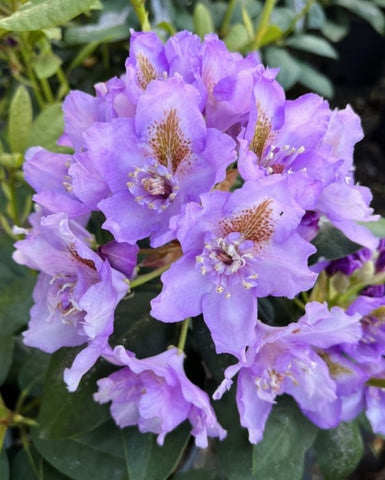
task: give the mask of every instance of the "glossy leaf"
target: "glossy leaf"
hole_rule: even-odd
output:
[[[88,11],[94,3],[94,0],[40,0],[39,2],[35,1],[30,1],[25,4],[18,10],[10,16],[0,20],[0,28],[16,31],[26,31],[39,30],[62,25],[84,12]]]
[[[57,141],[63,132],[64,124],[62,108],[61,104],[57,103],[58,104],[53,104],[47,107],[38,115],[33,124],[27,143],[27,147],[38,145],[50,150],[58,150]]]
[[[247,431],[240,426],[238,413],[235,402],[235,384],[230,391],[224,395],[222,399],[214,403],[214,407],[217,413],[219,422],[227,431],[227,436],[223,441],[217,442],[217,453],[218,463],[221,471],[227,480],[252,480],[255,478],[252,473],[252,447],[248,440]]]
[[[309,262],[311,264],[315,263],[319,258],[323,258],[327,260],[333,260],[344,257],[355,252],[361,248],[360,245],[350,240],[339,230],[331,224],[324,224],[319,232],[312,242],[317,249],[317,252],[310,257]]]
[[[6,452],[4,448],[0,450],[0,479],[3,480],[8,480],[10,479],[9,472],[9,466],[8,457]]]
[[[159,447],[156,442],[156,436],[141,433],[135,428],[124,429],[122,433],[125,443],[125,453],[129,478],[137,480],[166,480],[175,469],[179,463],[189,438],[189,433],[191,426],[186,422],[172,432],[167,435],[163,447]]]
[[[30,457],[24,449],[23,449],[13,456],[11,464],[11,480],[26,480],[38,478]],[[43,480],[67,480],[71,477],[66,476],[57,470],[44,460],[42,456],[38,453],[32,445],[31,452],[31,456],[35,466]]]
[[[139,291],[135,290],[127,300],[121,301],[116,310],[115,317],[114,332],[110,339],[111,346],[121,345],[125,346],[128,350],[134,351],[140,359],[141,358],[155,355],[167,349],[171,345],[177,343],[177,335],[178,327],[174,324],[161,322],[154,319],[149,315],[150,307],[150,300],[156,296],[154,292]]]
[[[317,429],[307,418],[303,416],[294,403],[286,398],[282,398],[274,407],[267,421],[262,441],[253,447],[253,472],[257,479],[272,480],[301,480],[304,468],[304,456],[307,450],[312,444],[316,436]]]
[[[32,124],[32,106],[30,97],[28,91],[24,86],[20,85],[17,89],[11,101],[9,112],[8,137],[9,144],[12,152],[23,152],[25,148],[28,136],[29,136]]]
[[[175,468],[185,447],[188,437],[188,429],[186,424],[167,435],[163,448],[156,446],[155,436],[150,434],[141,434],[134,428],[121,430],[110,421],[88,434],[73,437],[63,440],[44,440],[38,437],[38,431],[34,432],[33,439],[36,447],[46,460],[61,472],[76,480],[102,479],[117,480],[127,480],[127,478],[138,480],[165,480]]]
[[[313,35],[307,34],[303,34],[290,37],[286,42],[286,45],[296,49],[305,51],[329,58],[336,59],[338,56],[336,51],[330,43],[326,40],[320,37]]]
[[[316,457],[322,472],[326,480],[339,480],[347,478],[356,468],[363,454],[363,441],[357,423],[353,422],[349,423],[342,422],[337,428],[330,430],[321,430],[318,434],[314,446],[316,453]]]
[[[7,376],[9,369],[11,365],[12,361],[14,346],[14,340],[12,336],[0,335],[0,385],[3,384]]]
[[[52,355],[45,379],[41,406],[38,420],[40,427],[39,437],[43,439],[60,439],[92,430],[107,420],[109,416],[108,405],[101,405],[93,401],[93,394],[97,389],[96,383],[97,379],[107,376],[115,367],[102,361],[98,362],[83,378],[76,392],[68,392],[63,379],[63,372],[65,367],[69,367],[79,349],[63,348]]]

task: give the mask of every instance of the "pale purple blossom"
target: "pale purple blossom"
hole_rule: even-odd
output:
[[[208,437],[218,437],[222,440],[226,435],[226,431],[219,425],[207,394],[189,380],[186,375],[183,368],[184,355],[175,347],[155,356],[138,360],[133,353],[125,350],[122,346],[117,346],[113,353],[118,361],[125,367],[98,381],[99,390],[94,395],[94,399],[101,404],[111,401],[111,414],[117,424],[122,428],[128,426],[137,425],[141,433],[150,432],[158,435],[157,440],[159,445],[163,445],[166,435],[187,419],[193,427],[191,432],[194,437],[197,446],[204,448],[208,445]]]

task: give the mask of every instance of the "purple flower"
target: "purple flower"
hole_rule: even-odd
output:
[[[207,447],[208,443],[207,437],[218,437],[222,440],[226,436],[226,432],[218,423],[207,394],[195,385],[186,377],[183,367],[184,355],[176,348],[172,348],[158,355],[143,359],[137,359],[134,354],[125,350],[122,346],[117,346],[113,353],[121,365],[125,367],[98,381],[99,390],[94,395],[94,399],[101,404],[111,401],[111,413],[116,423],[121,427],[136,425],[142,433],[152,432],[158,435],[157,440],[159,445],[163,445],[166,435],[184,421],[188,419],[193,428],[192,433],[195,437],[196,445],[202,448]]]
[[[325,217],[349,238],[373,250],[379,242],[365,227],[356,223],[376,220],[369,205],[372,198],[369,189],[354,184],[352,156],[354,145],[362,136],[359,119],[349,107],[343,111],[331,111],[326,101],[314,94],[304,95],[293,101],[285,101],[283,90],[276,81],[262,76],[254,85],[253,94],[255,100],[246,129],[242,131],[238,138],[240,144],[238,166],[241,175],[246,181],[270,175],[289,175],[291,192],[298,203],[304,208]],[[306,239],[308,234],[305,229]]]
[[[153,80],[139,100],[135,120],[127,119],[118,119],[107,124],[96,124],[86,132],[84,137],[88,151],[88,156],[105,179],[113,195],[99,202],[98,206],[106,216],[105,228],[111,231],[117,241],[133,243],[150,235],[152,246],[159,246],[175,238],[175,233],[169,227],[170,218],[180,213],[182,206],[187,202],[199,200],[199,194],[208,191],[218,182],[224,179],[226,167],[235,160],[235,143],[230,137],[214,129],[207,129],[198,105],[199,95],[195,88],[184,83],[181,78],[175,77],[166,82]]]
[[[61,212],[42,218],[25,240],[18,241],[15,245],[17,249],[14,253],[14,260],[41,272],[33,294],[35,303],[30,312],[31,317],[27,329],[23,334],[25,344],[38,348],[46,352],[51,353],[64,346],[73,346],[87,343],[87,347],[78,354],[71,369],[64,375],[70,391],[76,389],[82,375],[93,365],[104,349],[113,330],[114,311],[118,303],[128,291],[128,285],[125,281],[125,276],[113,268],[90,248],[92,238],[89,233]],[[136,258],[136,250],[131,246],[132,259]]]
[[[257,315],[257,298],[269,295],[293,297],[300,291],[309,289],[314,284],[315,276],[307,267],[307,258],[314,251],[314,247],[300,237],[296,230],[304,212],[296,205],[288,194],[286,178],[273,177],[261,182],[246,182],[243,187],[231,193],[215,191],[201,196],[202,206],[194,203],[186,206],[185,212],[175,224],[184,255],[162,275],[163,289],[161,294],[152,301],[152,316],[165,322],[173,322],[202,313],[214,340],[218,353],[227,352],[238,356],[243,355],[245,347],[255,342],[255,326]]]
[[[330,347],[341,342],[354,343],[360,338],[361,332],[359,321],[359,315],[349,316],[336,306],[329,311],[326,304],[311,302],[306,305],[306,314],[295,323],[291,323],[286,327],[270,327],[259,322],[257,326],[257,341],[246,351],[246,360],[229,367],[225,373],[225,379],[214,394],[215,399],[220,398],[226,389],[230,388],[233,376],[239,371],[236,399],[242,425],[248,429],[250,443],[256,443],[262,439],[266,421],[277,396],[286,393],[294,397],[306,416],[322,428],[332,428],[340,422],[341,406],[337,396],[336,385],[329,373],[329,368],[317,350]]]
[[[71,155],[51,152],[41,147],[32,147],[27,151],[23,168],[26,181],[34,188],[37,193],[33,196],[33,200],[43,207],[47,213],[66,212],[70,218],[84,217],[88,217],[90,209],[74,195],[73,191],[72,180],[69,174],[69,168],[73,161]]]

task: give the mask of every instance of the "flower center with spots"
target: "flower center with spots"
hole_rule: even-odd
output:
[[[58,313],[60,315],[61,321],[65,324],[76,326],[79,319],[79,313],[82,317],[82,310],[74,298],[74,292],[76,284],[76,280],[72,277],[57,275],[51,279],[50,286],[47,297],[47,303],[50,314],[47,321],[52,320],[53,316]]]
[[[258,164],[263,167],[267,170],[268,174],[280,174],[284,172],[291,173],[291,166],[293,162],[297,156],[305,151],[305,148],[302,146],[298,148],[292,147],[289,145],[285,145],[282,147],[278,147],[271,144],[266,154],[258,160]]]
[[[172,203],[175,198],[179,188],[175,179],[168,169],[163,165],[159,164],[156,160],[150,158],[142,168],[137,167],[134,171],[129,172],[130,181],[126,183],[130,192],[134,197],[136,202],[151,209],[159,212],[163,211]]]
[[[233,232],[224,238],[209,234],[202,253],[196,257],[196,264],[202,275],[211,275],[216,285],[216,290],[219,294],[225,292],[226,296],[231,296],[227,288],[232,284],[241,283],[246,288],[250,288],[256,285],[256,280],[259,276],[254,272],[253,265],[254,258],[253,251],[253,242],[249,240],[243,240],[240,233]]]

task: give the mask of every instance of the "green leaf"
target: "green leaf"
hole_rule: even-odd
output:
[[[214,403],[214,407],[217,413],[219,422],[227,431],[227,436],[224,440],[217,443],[217,458],[221,471],[225,472],[226,480],[251,480],[255,479],[252,473],[252,447],[248,440],[247,430],[241,427],[239,421],[239,415],[236,407],[235,398],[235,389],[234,387],[219,401]]]
[[[356,468],[363,454],[363,441],[357,423],[353,422],[349,423],[342,422],[337,428],[330,430],[320,430],[317,436],[314,446],[318,463],[323,474],[326,480],[338,480],[347,478]]]
[[[4,382],[7,376],[10,367],[12,362],[14,345],[14,340],[12,336],[0,335],[0,386]]]
[[[281,29],[278,26],[274,25],[270,25],[262,36],[260,44],[261,47],[267,45],[271,43],[273,43],[281,38],[283,33]]]
[[[193,339],[195,347],[200,354],[207,367],[215,380],[219,383],[223,380],[225,370],[229,365],[237,363],[235,357],[229,354],[216,354],[215,345],[213,341],[209,330],[204,321],[202,315],[193,319],[193,328],[191,333],[189,333],[189,337]]]
[[[290,37],[286,42],[286,45],[293,48],[305,51],[329,58],[335,59],[339,56],[336,51],[330,43],[326,40],[322,38],[313,35],[307,34],[301,34]]]
[[[273,11],[269,22],[273,25],[277,25],[282,31],[285,31],[292,26],[291,25],[295,18],[295,12],[293,9],[285,7],[276,7]]]
[[[304,456],[307,450],[312,444],[316,436],[317,428],[305,417],[302,414],[294,403],[286,398],[281,398],[278,404],[274,406],[272,411],[267,421],[262,441],[253,447],[253,472],[258,479],[269,480],[301,480],[304,467]]]
[[[109,418],[108,406],[96,403],[93,399],[93,393],[97,391],[96,380],[109,375],[114,368],[106,362],[100,361],[84,376],[76,392],[68,392],[63,379],[64,368],[71,366],[73,360],[79,349],[63,348],[52,355],[44,383],[42,401],[38,421],[40,425],[40,438],[60,439],[89,431],[100,425]]]
[[[205,35],[214,31],[215,30],[213,20],[210,12],[206,6],[201,3],[197,3],[194,9],[193,18],[194,27],[194,31],[202,40]]]
[[[29,311],[32,304],[32,291],[36,278],[34,274],[25,267],[16,264],[13,260],[11,255],[14,249],[10,240],[4,236],[0,236],[0,330],[3,335],[11,335],[17,331],[29,321]]]
[[[127,480],[127,478],[138,480],[165,480],[175,468],[178,463],[186,444],[188,438],[187,425],[183,425],[174,431],[168,434],[163,447],[157,447],[154,435],[146,434],[141,434],[134,428],[118,429],[111,420],[95,430],[87,434],[73,437],[63,440],[46,440],[39,438],[37,429],[33,433],[33,440],[36,447],[46,460],[61,472],[76,480],[86,480],[90,478],[116,480]]]
[[[349,30],[349,23],[340,21],[338,23],[328,19],[322,27],[321,30],[324,36],[330,40],[335,43],[340,41],[348,34]]]
[[[345,8],[349,10],[362,18],[372,25],[373,28],[382,36],[385,32],[385,18],[380,8],[375,5],[372,1],[362,0],[334,0],[334,4]]]
[[[231,51],[240,51],[247,46],[250,41],[250,39],[245,26],[242,24],[236,23],[231,26],[227,34],[223,39],[227,47]]]
[[[9,112],[8,137],[9,144],[12,152],[24,152],[27,140],[30,133],[32,122],[32,106],[29,94],[26,88],[21,84],[17,89],[11,101]]]
[[[0,20],[0,28],[16,31],[28,31],[45,29],[62,25],[84,12],[88,11],[94,2],[94,0],[40,0],[39,2],[35,1],[30,1],[25,4],[17,11],[10,16]]]
[[[125,441],[125,453],[129,478],[137,480],[166,480],[175,469],[178,464],[189,439],[189,432],[192,427],[186,422],[172,432],[167,435],[164,445],[160,448],[157,444],[154,435],[146,435],[142,434],[135,428],[124,429],[122,434]]]
[[[322,225],[322,227],[312,242],[317,249],[317,252],[310,257],[309,262],[311,264],[315,263],[320,258],[328,260],[333,260],[344,257],[357,251],[362,247],[358,244],[350,240],[339,230],[329,223]]]
[[[26,451],[22,449],[12,458],[11,467],[11,480],[21,480],[38,479],[37,474],[32,465],[31,460]],[[32,445],[31,454],[36,467],[38,470],[41,478],[45,480],[68,480],[69,478],[61,473],[44,460]]]
[[[207,470],[199,469],[194,470],[196,469],[190,471],[178,473],[172,477],[172,480],[219,480],[224,477],[219,477],[215,472]]]
[[[62,106],[61,103],[53,104],[45,108],[37,117],[32,126],[31,132],[27,141],[27,147],[38,145],[43,147],[49,150],[56,151],[60,150],[56,143],[58,139],[63,132],[64,124]]]
[[[31,60],[31,65],[34,70],[38,79],[45,79],[50,77],[55,74],[60,67],[62,63],[61,58],[56,55],[52,52],[45,53],[41,53]]]
[[[308,14],[307,19],[307,27],[310,29],[321,29],[324,25],[326,21],[326,16],[324,11],[321,5],[317,2],[312,5]]]
[[[20,366],[18,372],[18,384],[21,390],[27,390],[29,395],[40,396],[42,393],[44,377],[50,360],[50,355],[37,349],[25,347],[26,351],[24,352],[25,357],[23,362]]]
[[[9,471],[9,466],[8,457],[6,452],[4,448],[0,450],[0,479],[3,480],[10,480]]]
[[[265,59],[268,66],[276,68],[276,67],[280,68],[277,78],[281,85],[286,89],[291,88],[299,79],[301,72],[300,64],[293,56],[288,53],[286,49],[275,47],[267,47],[265,53]]]
[[[176,335],[177,327],[171,323],[160,322],[152,318],[149,313],[150,309],[150,302],[156,294],[155,292],[148,292],[135,290],[127,300],[121,301],[115,312],[114,332],[110,339],[111,346],[122,345],[128,350],[135,351],[136,355],[140,358],[151,356],[159,353],[165,350],[171,344],[175,343],[177,339]]]
[[[369,229],[373,234],[374,235],[379,238],[385,238],[385,218],[381,217],[378,221],[372,222],[357,222],[361,225]]]
[[[306,63],[300,62],[300,74],[298,80],[301,84],[305,86],[309,89],[325,97],[330,98],[334,95],[334,89],[333,85],[329,79],[324,75],[320,72]]]
[[[89,44],[93,42],[103,43],[104,42],[111,42],[125,39],[129,37],[129,26],[127,23],[128,16],[130,11],[129,7],[113,10],[112,8],[108,8],[109,3],[107,3],[98,20],[97,23],[83,25],[81,26],[77,25],[67,28],[65,35],[65,42],[70,45],[79,44]]]

